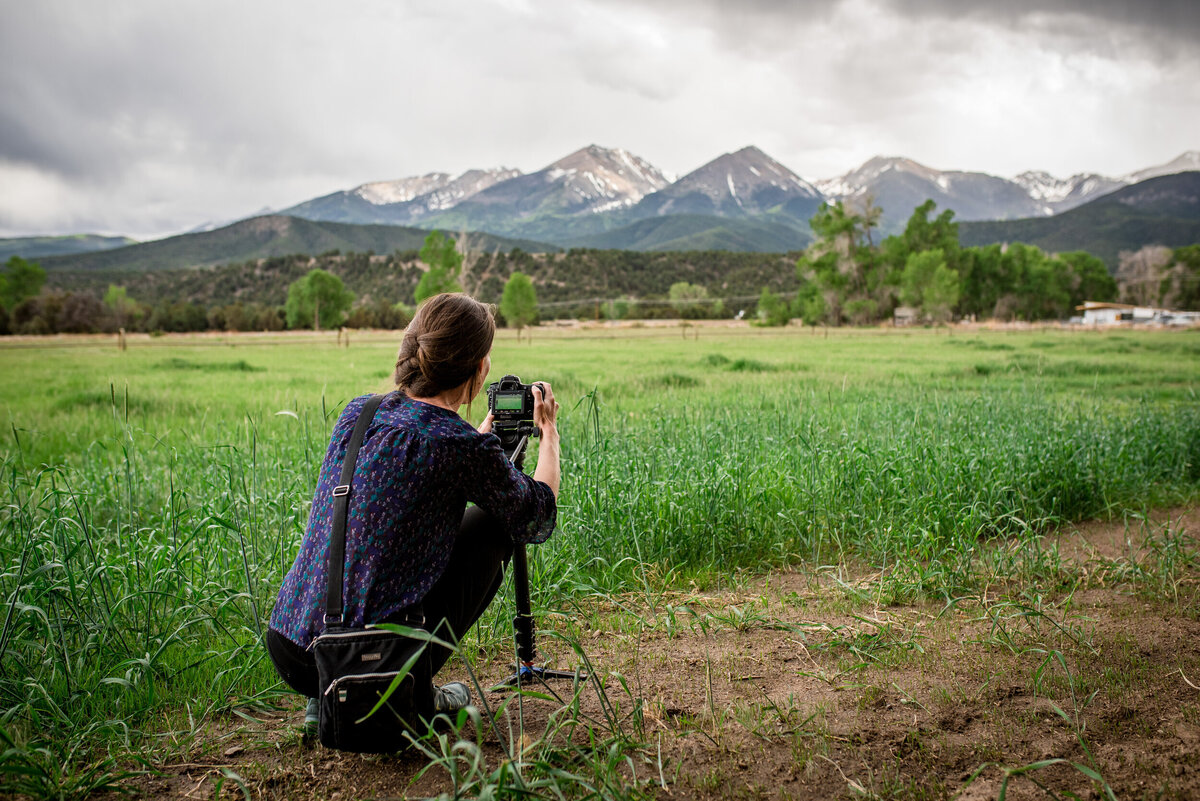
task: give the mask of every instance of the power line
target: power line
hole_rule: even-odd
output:
[[[673,301],[669,299],[639,298],[627,298],[623,297],[609,298],[596,297],[562,301],[542,302],[538,304],[539,308],[545,308],[588,305],[614,303],[618,302],[633,306],[652,304],[667,305],[712,304],[719,302],[726,303],[758,301],[761,295],[749,295],[745,296],[710,297],[691,299],[678,299]],[[784,298],[796,295],[797,290],[775,293],[777,297]]]

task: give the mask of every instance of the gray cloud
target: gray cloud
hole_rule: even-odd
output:
[[[1007,0],[1001,3],[966,3],[955,0],[887,0],[899,14],[936,18],[972,19],[1015,26],[1042,26],[1066,19],[1091,21],[1109,27],[1115,26],[1141,32],[1164,41],[1175,41],[1194,50],[1200,33],[1200,5],[1192,0],[1032,0]]]
[[[263,2],[111,0],[102,3],[0,2],[0,234],[89,229],[135,233],[162,233],[298,201],[358,183],[432,171],[500,166],[535,169],[589,142],[627,148],[672,172],[685,173],[720,153],[753,143],[810,178],[841,173],[879,152],[912,156],[936,166],[1015,172],[1030,167],[1118,172],[1166,160],[1196,143],[1200,120],[1197,5],[1183,2],[1075,2],[986,4],[889,0],[825,0],[810,2],[659,0],[618,2],[361,0],[353,4],[301,0]]]
[[[1004,0],[1000,2],[973,2],[961,0],[881,0],[891,13],[902,17],[922,19],[973,20],[985,23],[1034,28],[1054,24],[1056,20],[1092,21],[1107,26],[1116,26],[1156,35],[1195,47],[1200,35],[1200,4],[1192,0]],[[755,38],[771,38],[805,24],[828,21],[838,8],[852,4],[852,0],[615,0],[633,8],[650,8],[677,21],[692,20],[735,33],[730,38],[738,45]]]

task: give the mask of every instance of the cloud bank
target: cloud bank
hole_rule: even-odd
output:
[[[1008,175],[1027,169],[1122,174],[1200,146],[1200,3],[1071,1],[965,5],[951,0],[825,0],[821,2],[556,2],[549,0],[478,2],[192,2],[21,3],[3,0],[0,33],[0,235],[91,231],[155,236],[294,202],[367,181],[501,165],[533,170],[588,143],[625,147],[670,172],[683,174],[721,153],[754,143],[808,178],[841,174],[875,154],[906,155],[942,169],[976,169]]]

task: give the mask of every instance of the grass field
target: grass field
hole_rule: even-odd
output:
[[[398,337],[357,335],[347,349],[330,336],[136,339],[124,353],[103,339],[0,342],[0,407],[7,419],[0,540],[0,729],[6,742],[0,792],[74,799],[117,787],[177,797],[391,797],[447,793],[461,797],[777,797],[947,797],[961,791],[1053,792],[1190,795],[1198,781],[1200,651],[1173,634],[1199,629],[1194,505],[1200,488],[1200,332],[987,331],[831,331],[651,327],[536,332],[530,344],[503,332],[493,353],[493,374],[551,381],[562,403],[564,477],[558,533],[533,553],[532,576],[545,656],[562,664],[591,663],[590,682],[505,700],[485,694],[484,721],[460,720],[459,735],[432,736],[407,755],[368,761],[333,756],[299,737],[295,697],[282,692],[259,641],[282,575],[294,557],[331,424],[349,398],[387,388]],[[457,672],[497,680],[511,651],[507,589],[453,663]],[[1180,742],[1173,762],[1122,761],[1111,748],[1153,736],[1121,718],[1143,714],[1131,697],[1149,692]],[[1138,651],[1139,638],[1154,635],[1162,660]],[[988,708],[963,723],[954,710]],[[1088,520],[1071,545],[1058,538]]]

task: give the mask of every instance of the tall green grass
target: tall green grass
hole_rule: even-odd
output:
[[[1149,402],[1103,413],[1090,404],[1063,406],[1037,394],[1007,392],[970,398],[930,395],[899,399],[883,393],[862,392],[840,397],[744,396],[736,402],[658,409],[637,423],[619,419],[596,435],[568,437],[569,485],[563,500],[569,507],[562,534],[541,550],[547,573],[582,575],[606,590],[619,591],[647,562],[703,574],[769,564],[787,554],[835,559],[849,551],[879,564],[968,560],[982,541],[995,536],[1030,536],[1056,524],[1180,502],[1195,496],[1200,480],[1200,407],[1162,408]]]
[[[117,423],[112,438],[91,443],[68,467],[30,464],[19,445],[3,459],[5,508],[0,515],[0,589],[6,602],[0,641],[0,723],[11,740],[24,746],[7,755],[25,765],[30,743],[52,755],[81,745],[102,747],[88,758],[108,762],[105,745],[124,749],[155,745],[168,709],[190,725],[259,696],[276,684],[265,661],[260,637],[272,604],[272,589],[293,557],[304,514],[304,495],[325,437],[296,421],[294,438],[262,441],[250,421],[232,428],[202,427],[193,432],[190,446],[161,448],[154,437]],[[77,779],[69,769],[60,777],[67,796]]]
[[[1200,407],[1192,401],[1062,395],[1065,375],[1040,380],[975,378],[967,391],[944,387],[941,360],[924,366],[931,385],[851,380],[830,366],[798,367],[805,353],[755,352],[755,359],[710,350],[642,375],[626,353],[628,370],[589,393],[587,365],[557,366],[556,388],[563,399],[564,473],[559,532],[534,552],[533,573],[537,608],[566,608],[581,594],[623,592],[641,585],[651,565],[661,577],[713,579],[739,567],[760,571],[797,555],[826,563],[855,555],[903,577],[905,592],[949,597],[973,581],[972,563],[989,537],[1031,537],[1057,523],[1194,500],[1200,487]],[[70,403],[14,415],[0,462],[0,738],[0,791],[73,798],[111,783],[138,753],[160,759],[213,716],[270,698],[280,687],[261,645],[262,631],[283,574],[294,558],[337,403],[266,401],[279,412],[220,413],[216,387],[210,403],[194,383],[185,392],[80,383]],[[156,353],[146,364],[187,381],[218,370],[219,381],[273,382],[260,359],[171,359]],[[490,609],[483,636],[508,637],[508,599]],[[979,359],[978,347],[957,347],[968,365]],[[635,399],[615,394],[635,386]]]

